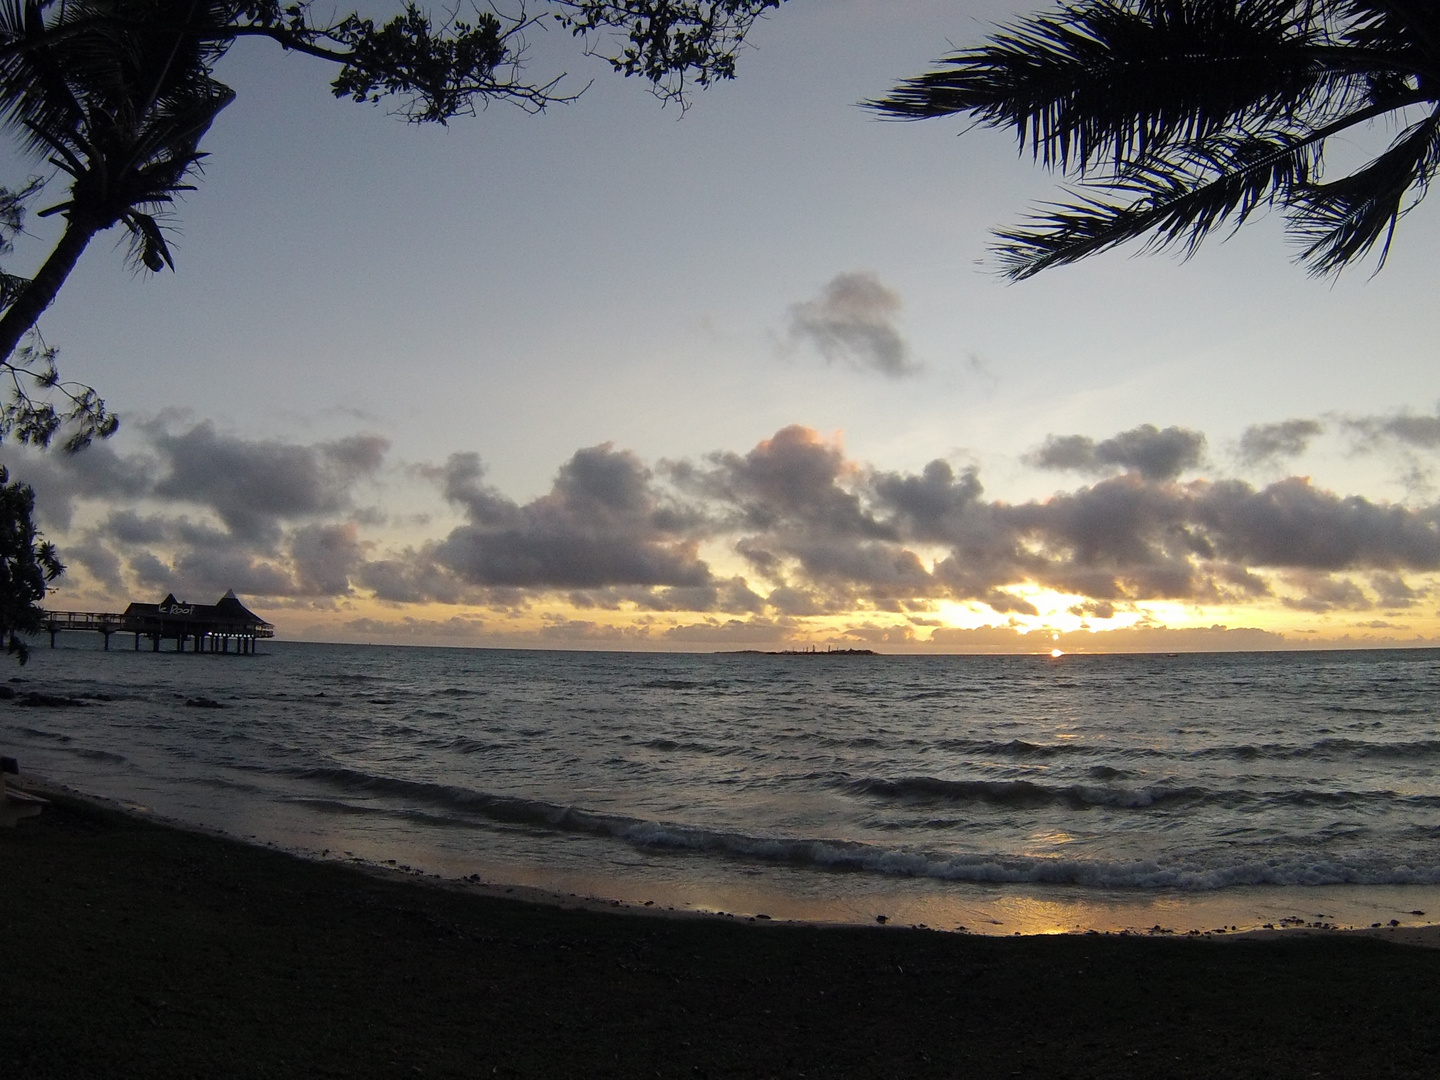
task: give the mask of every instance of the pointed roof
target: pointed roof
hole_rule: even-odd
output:
[[[257,622],[264,622],[259,617],[245,607],[231,588],[215,605],[216,611],[230,618],[242,618]]]

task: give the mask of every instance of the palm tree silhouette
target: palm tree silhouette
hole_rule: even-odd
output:
[[[1075,180],[1066,202],[1047,204],[1021,227],[997,232],[996,251],[1004,274],[1017,280],[1142,237],[1150,248],[1178,247],[1188,255],[1214,230],[1239,228],[1258,207],[1281,207],[1302,261],[1317,275],[1335,273],[1378,247],[1377,270],[1384,262],[1398,219],[1422,196],[1440,164],[1440,5],[1431,0],[1082,0],[1054,14],[1034,16],[994,35],[986,45],[947,57],[937,70],[903,82],[884,98],[867,104],[888,118],[913,119],[968,114],[983,126],[1011,128],[1040,163]],[[1399,128],[1387,147],[1344,175],[1326,176],[1324,154],[1328,140],[1384,118]]]
[[[8,357],[55,296],[94,235],[120,223],[129,231],[132,258],[153,272],[173,263],[159,218],[202,160],[197,144],[234,93],[210,76],[216,50],[198,39],[192,28],[207,11],[201,0],[129,0],[127,16],[146,25],[141,33],[108,16],[104,2],[73,2],[46,25],[47,0],[13,0],[0,8],[0,41],[11,46],[0,65],[0,105],[7,125],[19,129],[26,149],[47,159],[71,178],[66,199],[40,213],[64,215],[63,236],[34,277],[17,294],[0,321],[0,358]],[[171,33],[157,32],[156,26],[174,26]]]

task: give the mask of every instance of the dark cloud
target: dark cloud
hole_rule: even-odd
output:
[[[471,522],[484,526],[495,527],[517,524],[519,507],[483,482],[484,467],[479,455],[472,452],[452,454],[441,467],[421,467],[421,474],[438,484],[444,497],[449,501],[461,507]]]
[[[1203,462],[1206,439],[1202,433],[1174,426],[1162,430],[1146,423],[1100,442],[1081,435],[1049,436],[1040,448],[1025,456],[1026,463],[1045,469],[1080,471],[1090,473],[1105,473],[1120,469],[1132,471],[1152,480],[1172,480]]]
[[[820,534],[893,539],[895,530],[878,522],[864,507],[858,490],[864,483],[861,469],[847,461],[840,445],[805,427],[794,424],[779,431],[746,454],[712,453],[705,467],[669,464],[666,471],[685,490],[719,505],[724,524],[745,530],[808,529]]]
[[[698,558],[692,530],[699,524],[694,512],[666,497],[655,485],[653,474],[634,455],[603,445],[578,451],[560,470],[551,492],[522,507],[482,487],[480,461],[472,455],[453,456],[439,474],[444,494],[464,509],[470,522],[454,530],[432,550],[434,561],[470,585],[546,589],[599,588],[618,585],[701,587],[711,584],[709,567]]]
[[[138,544],[155,543],[163,540],[171,533],[170,524],[166,519],[156,516],[142,516],[130,510],[114,511],[106,518],[101,527],[102,532],[123,544]]]
[[[248,597],[282,597],[295,595],[300,592],[293,574],[280,562],[257,557],[240,546],[217,545],[191,549],[178,554],[165,586],[166,591],[174,592],[180,599],[212,602],[230,588]]]
[[[356,584],[373,591],[377,599],[397,604],[427,602],[458,603],[467,598],[477,600],[481,598],[468,594],[456,577],[435,562],[431,551],[418,551],[412,548],[400,553],[396,557],[365,562],[357,568],[354,578]]]
[[[65,562],[71,566],[78,565],[83,567],[93,580],[106,589],[117,590],[123,588],[121,559],[105,542],[103,537],[92,533],[81,542],[67,544],[62,554]]]
[[[1408,608],[1415,606],[1428,596],[1428,590],[1418,590],[1409,585],[1400,574],[1379,572],[1370,575],[1369,582],[1377,595],[1377,606],[1392,610]]]
[[[138,551],[130,555],[126,561],[131,572],[142,589],[169,591],[167,587],[171,580],[172,568],[149,551]]]
[[[92,583],[120,597],[163,589],[198,598],[232,587],[249,595],[270,597],[340,595],[349,590],[348,578],[363,562],[354,522],[335,518],[373,519],[375,514],[352,510],[352,493],[358,484],[378,474],[388,445],[383,438],[365,434],[309,445],[243,438],[221,433],[210,422],[177,428],[173,417],[132,425],[113,442],[98,443],[75,455],[18,451],[24,476],[36,489],[43,522],[61,532],[72,529],[79,504],[88,503],[101,518],[79,535],[61,543],[62,556],[87,573]],[[174,513],[173,504],[194,507],[200,514]]]
[[[296,578],[301,589],[314,595],[329,596],[347,595],[351,590],[350,579],[364,560],[364,551],[355,525],[348,524],[311,524],[295,530],[290,537],[290,552]]]
[[[914,374],[919,370],[910,357],[910,350],[895,321],[901,306],[901,298],[870,272],[841,273],[825,285],[817,298],[790,307],[790,333],[794,339],[810,342],[827,361],[847,363],[856,368],[872,370],[893,378]]]
[[[951,465],[942,459],[927,463],[919,476],[894,473],[877,473],[872,476],[870,483],[879,504],[896,515],[909,536],[922,540],[952,540],[974,516],[973,512],[984,490],[975,468],[969,468],[957,477]]]
[[[1372,602],[1358,584],[1347,578],[1338,578],[1323,574],[1307,573],[1285,574],[1287,584],[1301,591],[1301,596],[1282,596],[1281,601],[1284,606],[1297,610],[1318,614],[1338,610],[1362,610],[1372,607]]]
[[[36,514],[41,524],[52,529],[67,530],[71,527],[77,501],[84,499],[131,501],[146,495],[154,480],[156,462],[146,454],[121,455],[110,443],[100,442],[76,453],[68,454],[10,445],[5,446],[5,463],[11,468],[12,478],[28,483],[36,492]]]
[[[379,469],[389,443],[377,436],[359,435],[329,443],[302,445],[269,440],[248,440],[219,433],[206,421],[178,434],[159,429],[151,433],[151,442],[162,456],[164,473],[150,491],[151,497],[206,506],[214,511],[235,536],[254,543],[270,546],[279,541],[282,522],[296,521],[339,512],[349,507],[354,484]]]
[[[1324,431],[1324,424],[1314,419],[1295,418],[1280,422],[1247,427],[1241,435],[1239,443],[1239,459],[1247,466],[1269,465],[1298,456],[1306,450],[1310,442]]]
[[[1440,570],[1440,506],[1417,510],[1398,505],[1377,503],[1358,496],[1343,497],[1313,486],[1307,478],[1290,477],[1258,491],[1238,480],[1202,485],[1192,499],[1194,521],[1224,557],[1246,566],[1327,570]]]

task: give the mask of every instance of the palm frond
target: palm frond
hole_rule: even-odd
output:
[[[1295,0],[1089,0],[1054,15],[1037,16],[995,36],[988,45],[948,57],[940,69],[902,83],[887,97],[869,104],[884,116],[912,120],[967,112],[987,126],[1014,128],[1020,142],[1048,167],[1081,171],[1163,152],[1168,145],[1199,140],[1231,127],[1272,127],[1279,121],[1364,91],[1316,53],[1329,44],[1321,27],[1295,15]]]
[[[1075,202],[1054,205],[1048,212],[1033,219],[1030,228],[998,232],[996,250],[1003,273],[1017,281],[1048,268],[1069,263],[1129,241],[1146,238],[1150,249],[1182,248],[1191,255],[1207,235],[1227,223],[1237,229],[1259,207],[1282,198],[1295,186],[1307,182],[1315,166],[1317,151],[1312,144],[1294,141],[1281,132],[1251,136],[1217,137],[1188,148],[1176,160],[1129,167],[1124,173],[1088,187],[1118,196],[1106,198],[1077,192]]]
[[[1423,196],[1440,163],[1440,109],[1406,129],[1390,148],[1365,167],[1333,182],[1299,185],[1291,197],[1291,231],[1303,244],[1301,258],[1317,276],[1332,273],[1366,255],[1378,244],[1377,270],[1385,263],[1398,219]]]
[[[951,56],[937,69],[901,84],[871,107],[888,117],[909,120],[966,113],[982,126],[1009,128],[1039,162],[1078,181],[1070,202],[1049,205],[1022,227],[997,234],[1002,273],[1020,279],[1131,240],[1191,253],[1208,234],[1243,223],[1263,204],[1283,206],[1304,246],[1301,257],[1318,273],[1329,273],[1381,245],[1381,263],[1406,199],[1422,196],[1438,164],[1429,121],[1408,127],[1384,154],[1339,180],[1323,184],[1320,169],[1325,142],[1343,131],[1385,116],[1402,119],[1412,107],[1440,105],[1440,4],[1433,0],[1075,0],[1056,13],[1032,17],[994,35],[987,44]]]

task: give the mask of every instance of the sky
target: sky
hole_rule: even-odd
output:
[[[231,587],[287,639],[509,647],[688,650],[862,647],[896,653],[1168,650],[1440,645],[1440,198],[1404,218],[1386,266],[1312,280],[1270,217],[1186,260],[1123,249],[1008,285],[988,253],[990,234],[1057,193],[1056,179],[1017,154],[1013,136],[951,120],[885,123],[857,106],[1042,0],[791,0],[754,30],[734,81],[697,93],[683,114],[580,52],[565,33],[533,31],[527,63],[586,92],[535,117],[503,103],[443,127],[408,125],[381,108],[333,100],[327,66],[256,41],[236,46],[216,74],[238,92],[207,138],[204,174],[170,221],[176,272],[133,273],[117,235],[97,238],[40,327],[66,378],[96,386],[123,422],[118,435],[73,457],[0,445],[0,462],[36,489],[38,522],[69,568],[46,604],[57,610],[117,611],[131,600],[212,602]],[[35,220],[4,268],[33,271],[54,237],[52,224]],[[0,160],[11,185],[46,166],[10,155]]]

